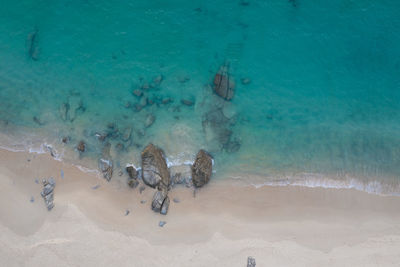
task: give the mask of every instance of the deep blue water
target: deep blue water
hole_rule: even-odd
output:
[[[139,153],[147,143],[152,142],[163,148],[170,161],[182,163],[193,158],[198,149],[205,148],[214,155],[217,177],[229,172],[255,173],[269,176],[280,175],[294,175],[303,173],[335,175],[340,179],[349,176],[366,181],[375,180],[397,189],[400,177],[400,1],[346,0],[320,1],[302,0],[192,1],[17,1],[4,0],[0,6],[0,109],[1,131],[12,137],[15,143],[48,142],[59,148],[68,147],[71,151],[65,155],[75,161],[99,158],[105,142],[98,141],[95,134],[115,132],[105,141],[111,142],[111,155],[121,166],[129,162],[139,163]],[[235,82],[235,94],[232,101],[226,101],[216,95],[210,86],[219,67],[227,61],[230,65],[230,73]],[[87,142],[87,150],[80,159],[73,149],[80,140]],[[63,121],[62,107],[70,106],[68,118]],[[194,106],[189,107],[182,104],[181,99],[193,100]],[[71,137],[68,145],[62,145],[60,139],[65,136]],[[145,95],[137,98],[131,93],[137,88]],[[151,126],[145,127],[151,117],[156,119]],[[250,79],[250,84],[242,85],[242,78]],[[13,146],[8,138],[1,146]],[[162,75],[161,83],[153,82]],[[150,106],[145,98],[155,103]]]

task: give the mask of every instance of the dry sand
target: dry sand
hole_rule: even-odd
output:
[[[254,256],[258,266],[400,266],[400,197],[379,196],[349,189],[329,189],[288,186],[284,187],[262,187],[257,189],[232,180],[213,181],[193,195],[192,189],[177,187],[170,192],[170,199],[179,198],[180,203],[171,202],[170,210],[167,216],[154,213],[149,207],[153,190],[147,187],[141,195],[138,189],[131,189],[115,179],[108,183],[94,173],[84,173],[74,166],[54,160],[51,156],[0,150],[0,266],[203,266],[246,266],[248,256]],[[40,194],[43,185],[35,183],[35,177],[40,179],[53,176],[56,180],[54,209],[48,213]],[[160,220],[168,222],[164,227],[157,226]],[[64,173],[64,178],[59,177],[62,169]],[[126,209],[131,212],[125,217]],[[91,188],[96,185],[101,185],[96,189]],[[146,204],[141,204],[141,200],[146,200]],[[30,203],[32,195],[35,201]]]

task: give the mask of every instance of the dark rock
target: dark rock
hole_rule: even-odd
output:
[[[130,211],[128,210],[126,210],[125,215],[125,216],[129,215]]]
[[[247,267],[256,267],[256,262],[254,258],[249,256],[247,260]]]
[[[132,179],[130,178],[129,177],[128,182],[129,187],[134,188],[136,188],[139,184],[139,183],[136,179]]]
[[[164,221],[160,221],[159,224],[160,227],[162,227],[167,223]]]
[[[159,85],[160,85],[163,80],[163,76],[161,75],[156,76],[153,80],[154,84],[158,86]]]
[[[29,48],[28,52],[29,56],[32,60],[37,61],[39,58],[38,38],[38,31],[39,30],[35,29],[36,30],[28,35]]]
[[[30,201],[32,204],[35,200],[33,196],[32,195]]]
[[[121,140],[122,139],[123,141],[127,141],[131,138],[132,128],[128,127],[126,128],[125,128],[122,134]]]
[[[173,198],[173,202],[176,203],[180,203],[180,200],[177,198]]]
[[[33,121],[37,124],[41,126],[45,124],[39,117],[35,116],[33,117]]]
[[[144,183],[154,188],[158,186],[161,188],[168,188],[170,181],[170,176],[168,168],[162,150],[150,143],[141,153],[142,163],[142,178]]]
[[[113,171],[113,163],[111,159],[105,159],[101,158],[99,161],[99,167],[102,173],[103,173],[103,177],[108,181],[110,181],[112,177]]]
[[[229,65],[222,65],[214,78],[213,84],[213,88],[217,95],[221,97],[226,100],[230,100],[233,98],[234,94],[234,87],[235,87],[233,79],[229,74]]]
[[[145,186],[140,186],[139,188],[139,192],[140,194],[146,189]]]
[[[166,98],[162,100],[162,104],[168,104],[173,102],[173,99],[169,98]]]
[[[86,143],[85,145],[84,141],[80,141],[77,146],[77,149],[78,151],[83,153],[84,151],[85,153],[86,147]]]
[[[251,80],[248,78],[241,78],[241,82],[243,85],[247,85],[251,83]]]
[[[138,173],[136,169],[136,168],[133,167],[133,166],[130,166],[126,167],[126,170],[130,178],[135,179],[137,179],[138,175]]]
[[[223,147],[224,150],[230,153],[232,153],[236,152],[240,149],[241,145],[240,141],[236,139],[232,140],[231,140],[224,144]]]
[[[181,103],[187,106],[193,106],[194,105],[194,101],[192,101],[187,99],[183,99],[182,98]]]
[[[143,92],[141,90],[137,89],[135,90],[133,90],[132,94],[133,92],[133,96],[134,94],[136,97],[140,97],[143,96]]]
[[[144,204],[146,203],[146,200],[140,200],[142,201],[139,203]]]
[[[62,120],[65,121],[69,120],[69,114],[68,114],[70,107],[69,103],[62,103],[59,109],[60,115]]]
[[[170,200],[168,196],[167,195],[162,205],[160,213],[164,215],[166,215],[167,214],[170,202]]]
[[[70,141],[70,137],[66,136],[68,137],[63,137],[62,140],[62,142],[66,144]]]
[[[163,204],[167,197],[167,190],[165,189],[163,190],[157,190],[153,196],[152,203],[151,208],[152,206],[152,210],[153,210],[156,212],[160,212]]]
[[[139,112],[143,109],[143,106],[140,104],[136,103],[134,106],[134,111]]]
[[[156,118],[153,114],[149,114],[146,119],[145,123],[145,127],[148,128],[155,122]]]
[[[206,151],[202,150],[200,150],[196,156],[195,162],[194,163],[192,167],[192,181],[195,186],[196,187],[200,187],[207,183],[210,179],[212,172],[212,158]]]
[[[44,199],[47,209],[50,210],[54,207],[54,202],[53,204],[54,199],[54,195],[55,181],[53,178],[51,178],[47,180],[45,178],[43,181],[43,185],[44,187],[41,193],[41,195]]]

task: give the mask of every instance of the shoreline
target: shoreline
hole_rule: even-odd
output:
[[[248,255],[255,257],[259,266],[272,265],[312,266],[349,264],[349,257],[353,257],[353,266],[396,265],[400,259],[398,248],[400,244],[400,198],[395,196],[382,196],[350,189],[330,189],[293,186],[264,186],[259,189],[237,180],[212,180],[193,197],[193,190],[179,185],[170,191],[170,197],[179,199],[179,203],[172,202],[167,216],[152,212],[150,205],[154,189],[147,187],[142,194],[116,179],[109,182],[93,173],[84,173],[75,167],[53,159],[49,154],[33,154],[0,150],[0,186],[1,190],[0,219],[0,265],[11,266],[50,266],[55,264],[73,266],[81,265],[90,266],[112,262],[120,266],[171,266],[244,266]],[[55,208],[48,212],[40,195],[41,184],[35,184],[35,178],[42,178],[54,177],[56,181],[54,200]],[[164,227],[158,227],[159,221],[167,221]],[[65,175],[63,179],[60,174],[61,169]],[[30,203],[31,195],[36,201]]]

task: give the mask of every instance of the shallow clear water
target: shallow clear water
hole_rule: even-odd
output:
[[[233,1],[83,1],[3,1],[0,7],[0,116],[2,132],[12,136],[15,143],[47,142],[62,148],[61,137],[70,136],[70,142],[65,146],[73,149],[80,140],[87,142],[87,152],[80,158],[71,150],[67,156],[78,161],[99,158],[104,144],[95,137],[96,133],[116,132],[106,141],[112,143],[111,154],[121,167],[128,162],[139,163],[139,151],[150,141],[163,148],[170,161],[178,164],[192,159],[200,147],[213,153],[217,174],[232,172],[249,172],[270,176],[309,173],[357,177],[366,181],[375,180],[397,188],[400,180],[400,1],[339,0],[318,2],[309,0]],[[229,61],[231,74],[235,81],[235,97],[228,102],[215,95],[210,86],[218,68]],[[189,107],[181,104],[182,98],[194,101],[196,105]],[[69,104],[68,118],[64,121],[62,108]],[[146,94],[140,98],[131,93],[138,88]],[[151,113],[156,122],[146,128]],[[243,77],[251,80],[246,86],[240,82]],[[162,83],[153,82],[160,74],[163,78]],[[146,97],[156,103],[146,106]],[[8,138],[1,146],[12,146]],[[169,97],[173,102],[164,104]],[[113,122],[114,130],[107,126]],[[137,105],[145,106],[139,111]]]

